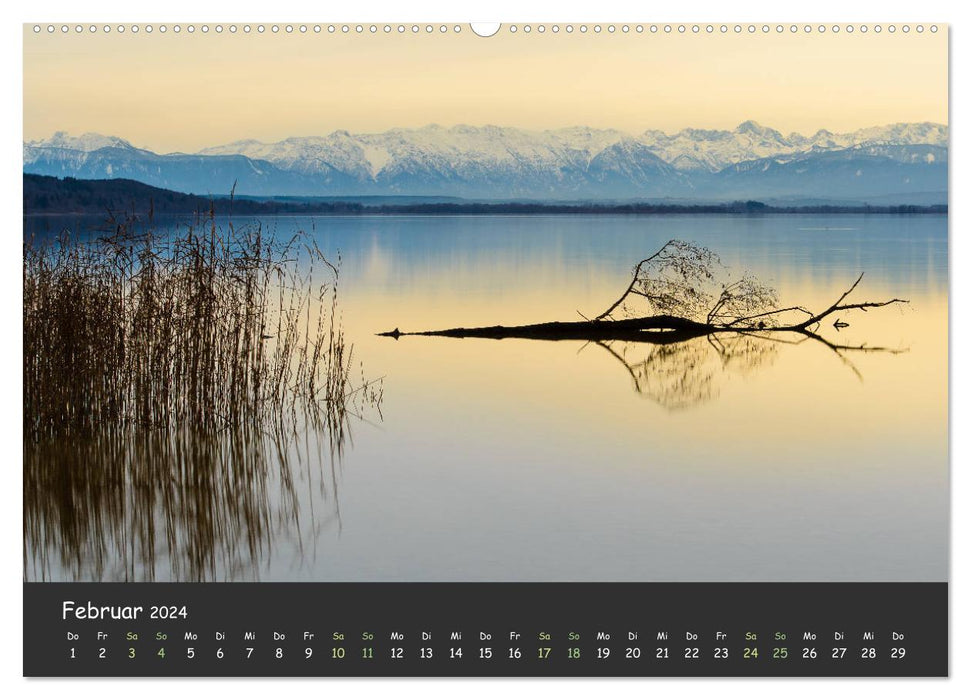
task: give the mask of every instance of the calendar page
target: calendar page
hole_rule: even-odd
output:
[[[948,25],[931,23],[198,23],[132,24],[100,21],[23,26],[23,560],[24,676],[947,676],[949,539],[948,382]]]

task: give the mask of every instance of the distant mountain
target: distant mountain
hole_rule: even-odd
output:
[[[92,147],[99,141],[90,134],[75,140],[57,133],[52,141],[65,142],[65,146],[50,146],[47,142],[24,144],[24,173],[88,179],[115,178],[130,179],[173,190],[201,194],[227,194],[236,181],[238,191],[259,194],[279,193],[314,194],[327,184],[323,178],[308,178],[298,173],[280,169],[270,163],[237,155],[213,156],[178,154],[159,155],[146,150],[136,148],[121,139],[110,139],[110,145]],[[99,137],[107,142],[109,137]]]
[[[691,171],[704,170],[715,172],[742,162],[767,158],[784,158],[815,151],[844,149],[856,146],[880,144],[906,145],[931,145],[947,148],[948,127],[930,123],[905,124],[901,123],[859,130],[838,135],[822,129],[808,138],[796,132],[784,137],[779,131],[759,125],[753,121],[746,121],[732,131],[685,129],[670,136],[658,131],[647,131],[640,138],[652,151],[670,163],[682,162],[681,169]]]
[[[938,203],[946,203],[947,163],[947,149],[938,146],[924,145],[905,146],[873,145],[828,151],[812,151],[792,156],[787,160],[768,158],[736,164],[720,172],[713,187],[721,197],[730,198],[741,196],[757,188],[765,198],[789,196],[796,192],[812,193],[816,196],[832,196],[841,192],[841,199],[879,198],[883,202],[889,193],[899,193],[900,201],[917,202],[912,198],[908,200],[904,193],[942,192],[943,198]]]
[[[481,199],[548,199],[676,197],[683,198],[763,198],[768,196],[848,199],[875,196],[906,202],[909,194],[935,192],[946,202],[948,127],[933,123],[895,124],[836,135],[823,129],[808,137],[780,132],[747,120],[731,131],[686,129],[671,135],[653,130],[634,136],[617,131],[580,127],[543,131],[490,126],[429,126],[419,129],[393,129],[379,134],[352,134],[342,130],[323,137],[299,137],[271,143],[248,140],[208,148],[196,154],[157,154],[134,146],[120,138],[88,133],[76,138],[60,132],[47,140],[24,143],[24,173],[86,178],[127,178],[164,188],[199,194],[226,194],[236,182],[236,193],[248,195],[341,196],[358,195],[454,196]]]

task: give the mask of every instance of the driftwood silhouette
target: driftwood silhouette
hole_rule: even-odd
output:
[[[726,334],[759,334],[795,333],[823,343],[839,354],[844,351],[891,351],[890,349],[836,344],[823,338],[817,333],[823,321],[839,313],[833,325],[838,330],[849,325],[842,319],[850,312],[908,303],[905,299],[844,303],[860,284],[863,273],[827,308],[816,313],[801,305],[777,308],[777,296],[774,290],[750,275],[735,276],[725,273],[717,256],[708,249],[685,241],[673,240],[634,267],[632,280],[621,296],[599,315],[578,321],[556,321],[514,326],[494,326],[403,332],[398,329],[378,334],[395,338],[411,335],[460,338],[562,340],[578,340],[602,343],[617,341],[659,344],[679,343],[696,338]],[[642,299],[655,314],[633,315],[631,303]],[[613,318],[618,312],[625,312],[626,318]]]

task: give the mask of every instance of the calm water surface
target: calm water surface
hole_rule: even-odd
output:
[[[312,232],[323,251],[341,252],[340,307],[345,328],[366,375],[384,377],[382,411],[363,414],[337,459],[311,430],[289,445],[270,445],[255,462],[246,440],[217,443],[187,434],[141,442],[114,436],[54,458],[90,471],[105,465],[119,477],[80,484],[25,479],[25,509],[35,516],[25,532],[26,578],[71,579],[398,581],[774,581],[797,580],[920,581],[946,579],[948,542],[947,391],[947,220],[936,216],[769,216],[291,217],[263,218],[263,227],[282,236],[299,229]],[[865,271],[853,301],[906,297],[911,304],[849,315],[847,329],[822,328],[832,342],[905,351],[837,353],[820,343],[724,339],[720,346],[702,338],[670,349],[635,344],[377,337],[376,332],[578,319],[604,310],[627,285],[632,265],[673,237],[696,241],[714,249],[726,264],[746,269],[775,284],[783,303],[825,308]],[[147,464],[201,459],[247,476],[173,495]],[[25,233],[76,225],[71,219],[32,219],[25,222]]]

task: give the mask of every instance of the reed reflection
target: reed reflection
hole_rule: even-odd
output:
[[[158,580],[196,581],[254,579],[272,555],[275,539],[282,538],[302,555],[301,533],[314,532],[339,522],[337,461],[330,458],[330,442],[325,427],[317,425],[298,433],[264,433],[241,426],[219,432],[106,427],[70,440],[48,439],[24,445],[24,530],[25,576],[31,580],[153,581]],[[303,512],[307,498],[327,504],[327,512]]]

